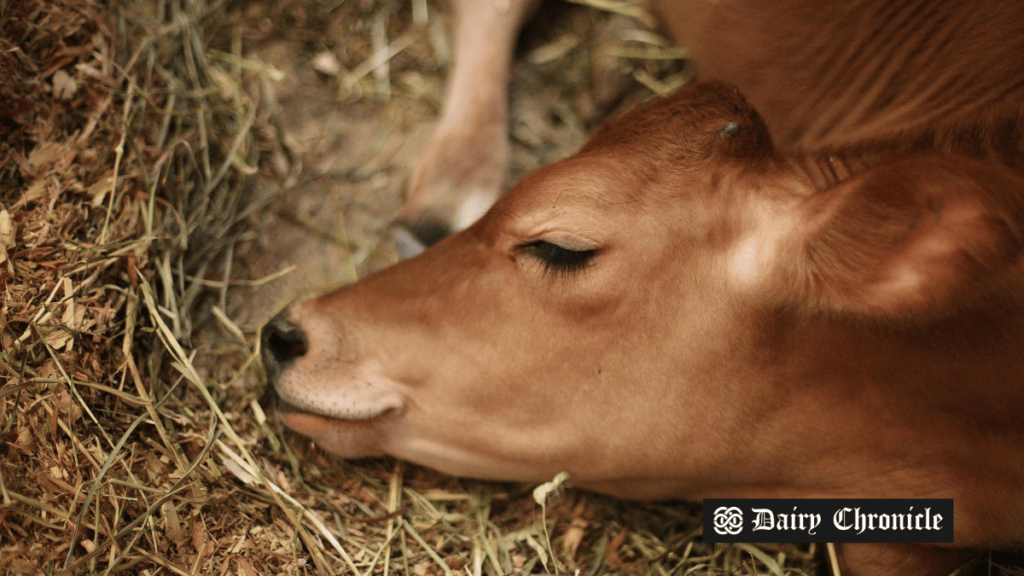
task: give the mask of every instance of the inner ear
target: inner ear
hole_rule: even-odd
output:
[[[798,234],[790,262],[782,263],[799,299],[818,307],[888,317],[903,317],[942,314],[980,295],[992,282],[1016,263],[1021,252],[1024,211],[1020,196],[1023,188],[1021,179],[1002,168],[966,158],[941,155],[903,160],[876,168],[805,200],[797,207]]]

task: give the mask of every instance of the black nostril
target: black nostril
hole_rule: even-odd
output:
[[[302,340],[292,339],[291,335],[272,333],[267,340],[268,348],[276,361],[280,363],[286,362],[295,358],[305,355],[306,351],[306,345]]]
[[[285,319],[280,313],[272,319],[264,328],[262,334],[262,350],[265,364],[283,364],[302,356],[308,352],[308,343],[305,335],[301,328]]]

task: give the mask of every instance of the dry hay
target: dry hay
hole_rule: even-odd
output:
[[[816,574],[813,547],[786,545],[704,545],[695,505],[631,504],[567,489],[555,492],[541,508],[527,486],[458,480],[389,460],[344,464],[289,436],[286,441],[257,401],[263,389],[257,334],[232,322],[235,287],[264,284],[274,278],[241,278],[245,259],[260,250],[253,231],[269,206],[302,225],[310,222],[287,203],[287,192],[303,177],[302,160],[290,144],[272,88],[279,71],[245,55],[242,44],[282,34],[303,35],[306,58],[340,102],[377,113],[387,100],[403,99],[437,110],[448,56],[444,9],[432,4],[354,0],[236,3],[195,0],[151,0],[112,5],[94,0],[0,0],[0,345],[0,428],[6,441],[0,466],[0,565],[9,573],[82,574],[473,574]],[[513,125],[516,173],[569,153],[604,116],[688,79],[677,52],[635,22],[643,16],[579,10],[541,20],[515,79]],[[317,229],[349,248],[380,240]],[[254,187],[260,165],[265,184]],[[384,68],[374,54],[388,54]]]

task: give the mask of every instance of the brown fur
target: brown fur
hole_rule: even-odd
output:
[[[1024,547],[1024,255],[1023,6],[1017,3],[742,1],[656,3],[668,28],[695,48],[705,76],[721,75],[740,87],[704,81],[607,123],[577,155],[525,177],[476,224],[420,255],[337,292],[296,305],[266,328],[266,360],[290,426],[345,457],[389,453],[456,474],[540,482],[565,469],[581,487],[632,498],[783,497],[949,497],[956,503],[954,547],[850,545],[839,550],[845,576],[920,576],[947,573],[971,550]],[[577,269],[552,272],[534,249],[538,241],[594,255]],[[512,2],[514,14],[526,15],[533,2]],[[518,17],[489,25],[518,26]]]

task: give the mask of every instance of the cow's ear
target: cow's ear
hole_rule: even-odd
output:
[[[939,155],[901,160],[871,169],[831,189],[810,195],[792,208],[788,248],[778,253],[775,278],[792,297],[812,306],[879,317],[900,318],[927,317],[947,314],[956,306],[980,295],[1018,262],[1024,243],[1024,180],[999,166],[954,156]]]

